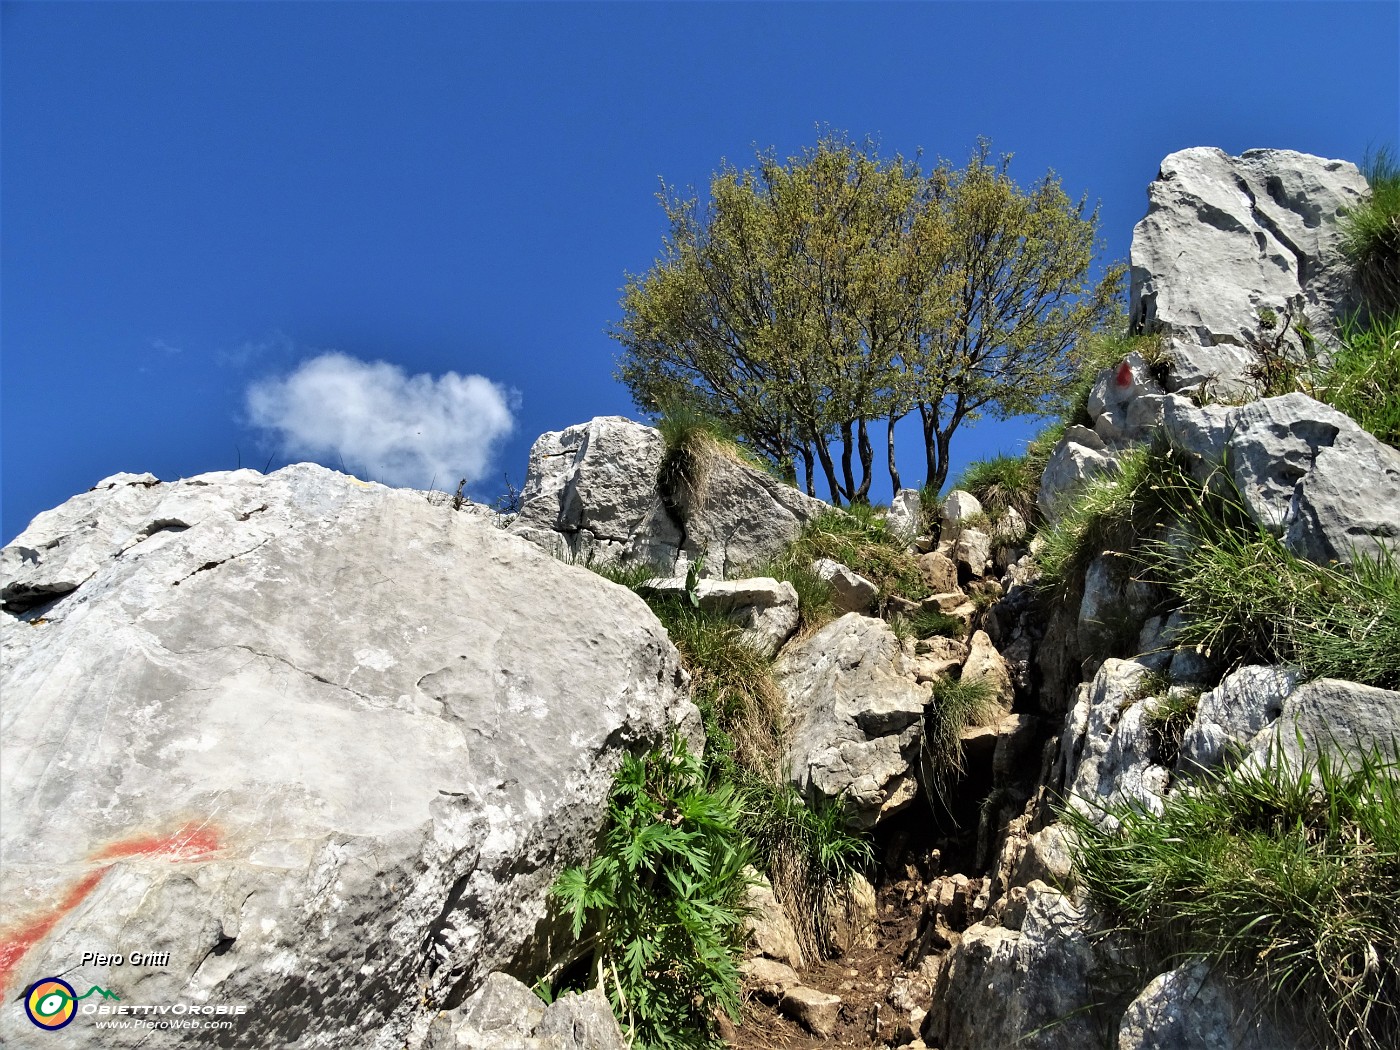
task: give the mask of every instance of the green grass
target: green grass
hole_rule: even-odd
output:
[[[1349,211],[1342,219],[1343,249],[1355,269],[1358,282],[1372,310],[1379,313],[1390,313],[1400,308],[1400,162],[1389,148],[1382,148],[1367,156],[1361,167],[1371,189],[1369,200]]]
[[[1185,617],[1180,643],[1195,646],[1228,662],[1292,663],[1299,666],[1307,678],[1334,677],[1390,689],[1400,689],[1400,563],[1394,555],[1357,559],[1351,568],[1318,565],[1290,553],[1278,539],[1252,525],[1231,522],[1217,500],[1197,503],[1183,518],[1187,530],[1179,542],[1156,541],[1145,548],[1155,578],[1175,592]]]
[[[984,724],[1001,712],[994,699],[994,686],[984,680],[966,682],[951,678],[942,678],[933,683],[932,700],[925,713],[922,760],[925,787],[947,803],[951,796],[951,786],[964,771],[961,733],[966,727]]]
[[[956,617],[933,609],[921,609],[910,614],[898,614],[889,620],[891,628],[902,638],[925,639],[937,636],[960,639],[966,635],[967,628],[963,621]]]
[[[666,407],[656,423],[666,446],[658,473],[657,488],[668,509],[682,521],[702,508],[707,497],[710,478],[717,456],[768,471],[771,464],[756,460],[735,440],[725,424],[692,404],[681,402]]]
[[[1165,688],[1157,687],[1150,695],[1155,701],[1146,710],[1145,725],[1149,746],[1155,762],[1168,768],[1175,765],[1184,736],[1194,721],[1201,695],[1199,690],[1184,688],[1173,689],[1169,685]]]
[[[835,618],[837,613],[832,585],[819,577],[811,568],[811,560],[801,561],[789,551],[780,557],[756,565],[748,566],[732,575],[737,578],[767,577],[790,583],[797,593],[800,618],[797,637],[809,635]]]
[[[1325,759],[1299,773],[1283,762],[1233,770],[1200,788],[1169,794],[1161,817],[1126,802],[1104,810],[1116,820],[1097,823],[1070,807],[1062,814],[1076,835],[1075,862],[1078,879],[1111,922],[1140,935],[1164,966],[1197,956],[1223,968],[1235,980],[1263,992],[1273,1012],[1291,1016],[1310,1029],[1319,1044],[1349,1050],[1380,1050],[1400,1043],[1400,767],[1374,753],[1344,767]]]
[[[847,509],[826,511],[805,525],[799,537],[790,548],[787,557],[793,564],[808,565],[816,559],[827,558],[841,563],[877,585],[881,599],[897,595],[917,600],[928,592],[922,569],[900,540],[888,532],[883,518],[869,508],[856,506]]]
[[[1130,553],[1138,542],[1171,519],[1174,489],[1186,483],[1180,456],[1161,443],[1133,447],[1118,460],[1118,474],[1096,476],[1085,485],[1058,522],[1039,531],[1043,546],[1040,556],[1042,589],[1061,600],[1076,590],[1092,558],[1106,551]]]
[[[969,465],[955,482],[953,488],[969,491],[981,504],[992,523],[1000,521],[1008,510],[1014,509],[1029,524],[1037,517],[1037,504],[1040,476],[1027,456],[998,455],[988,459],[975,462]]]
[[[743,826],[752,841],[757,859],[794,926],[802,950],[808,959],[820,958],[829,933],[827,917],[854,875],[866,872],[874,860],[870,840],[849,830],[846,809],[838,799],[807,805],[792,784],[752,781],[741,791],[745,802]]]
[[[1316,396],[1345,413],[1378,439],[1400,449],[1400,311],[1387,317],[1376,315],[1366,325],[1354,320],[1342,327],[1340,347],[1332,356],[1329,366],[1318,379]]]

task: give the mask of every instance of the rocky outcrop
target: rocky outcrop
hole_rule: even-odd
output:
[[[790,725],[787,763],[793,783],[808,797],[846,800],[854,824],[867,828],[913,801],[919,786],[910,765],[916,760],[928,690],[915,684],[908,661],[896,636],[883,621],[851,612],[783,651],[773,671],[784,693]]]
[[[1130,318],[1136,329],[1161,332],[1167,337],[1167,390],[1180,390],[1211,381],[1222,393],[1249,388],[1248,370],[1255,363],[1249,341],[1261,334],[1261,311],[1272,311],[1280,319],[1290,303],[1305,311],[1309,328],[1325,336],[1354,301],[1351,278],[1340,248],[1339,215],[1370,194],[1366,182],[1354,164],[1283,150],[1251,150],[1236,158],[1208,146],[1171,153],[1162,163],[1157,179],[1148,187],[1148,213],[1134,230],[1131,252]]]
[[[703,492],[694,494],[683,509],[673,494],[663,493],[657,483],[666,443],[658,430],[621,417],[598,417],[588,422],[542,435],[532,447],[519,515],[508,528],[557,555],[584,562],[648,564],[665,574],[684,574],[686,566],[704,555],[704,573],[721,577],[745,566],[756,566],[778,555],[798,534],[802,525],[829,507],[765,472],[716,450],[707,455]]]
[[[1239,501],[1255,522],[1281,539],[1292,552],[1323,565],[1332,562],[1350,563],[1356,555],[1375,556],[1380,549],[1400,547],[1400,452],[1378,441],[1347,416],[1298,392],[1230,408],[1199,408],[1179,395],[1167,400],[1164,429],[1172,443],[1189,454],[1193,473],[1202,481],[1221,469],[1230,482],[1226,495]]]
[[[1253,1003],[1211,973],[1207,964],[1192,960],[1152,980],[1124,1012],[1118,1031],[1117,1050],[1273,1050],[1294,1044],[1292,1039],[1277,1028],[1268,1016],[1255,1009]]]
[[[529,988],[511,976],[498,972],[490,974],[480,988],[456,1010],[440,1014],[432,1023],[422,1050],[627,1050],[628,1046],[604,993],[597,987],[582,993],[566,993],[547,1006]]]
[[[721,615],[742,628],[744,641],[766,657],[773,657],[796,630],[800,621],[798,596],[793,584],[765,577],[734,580],[699,579],[689,590],[685,578],[653,579],[644,585],[648,591],[667,592],[680,597],[691,593],[701,611]]]
[[[0,827],[4,831],[3,1040],[8,1046],[51,1045],[24,1017],[18,990],[47,973],[112,989],[129,1002],[254,1004],[228,1045],[402,1047],[496,968],[528,964],[548,927],[545,895],[559,869],[589,856],[621,758],[664,741],[677,726],[699,727],[675,649],[641,599],[488,524],[406,490],[390,490],[304,463],[266,476],[245,469],[165,484],[119,477],[40,516],[4,553],[4,592],[13,612],[0,615],[4,702]],[[82,963],[84,953],[116,954],[169,952],[169,965],[153,968]],[[102,1032],[103,1046],[145,1045],[149,1032]]]

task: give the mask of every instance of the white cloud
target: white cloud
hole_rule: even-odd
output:
[[[290,458],[311,458],[337,468],[344,466],[387,484],[427,488],[431,482],[450,491],[462,476],[475,483],[487,475],[497,443],[512,431],[515,395],[482,376],[449,372],[436,378],[428,374],[408,375],[399,367],[383,362],[369,363],[334,351],[307,360],[286,377],[264,379],[248,386],[245,402],[252,422],[279,434],[283,454]]]

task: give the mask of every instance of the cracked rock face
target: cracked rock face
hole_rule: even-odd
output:
[[[1354,164],[1286,150],[1251,150],[1236,158],[1212,147],[1195,147],[1168,155],[1148,190],[1148,215],[1135,227],[1131,251],[1131,310],[1134,325],[1165,332],[1169,338],[1169,390],[1187,389],[1212,378],[1223,392],[1248,386],[1246,372],[1254,360],[1247,340],[1260,332],[1259,311],[1266,308],[1281,316],[1287,303],[1301,303],[1313,332],[1323,336],[1353,304],[1351,280],[1340,252],[1339,214],[1370,194],[1364,178]]]
[[[725,576],[775,557],[798,535],[803,524],[827,509],[827,505],[758,469],[721,455],[711,457],[701,505],[687,508],[684,522],[664,503],[656,483],[666,446],[658,430],[621,417],[609,416],[540,436],[531,450],[521,510],[510,530],[551,551],[581,561],[651,565],[662,574],[685,575],[686,566],[703,555],[705,575]]]
[[[0,1043],[48,1047],[53,1038],[26,1021],[18,992],[48,974],[115,990],[127,1003],[247,1003],[250,1011],[218,1045],[395,1048],[417,1045],[438,1007],[452,1007],[491,971],[529,959],[554,874],[589,851],[621,756],[666,739],[674,725],[693,719],[676,651],[642,600],[582,569],[564,566],[478,517],[429,504],[422,494],[367,484],[306,463],[266,476],[245,469],[165,484],[126,475],[42,515],[0,555],[3,722],[0,726],[0,828],[3,832]],[[162,967],[80,965],[83,953],[169,952]],[[101,1031],[102,1046],[163,1045],[168,1033]],[[82,1017],[67,1030],[81,1039],[100,1035]]]
[[[915,683],[911,667],[896,636],[883,621],[850,612],[803,641],[787,646],[774,668],[775,677],[784,693],[791,729],[787,763],[793,783],[808,797],[843,798],[851,807],[849,819],[858,826],[867,828],[912,802],[918,789],[913,769],[921,738],[921,720],[930,694]]]

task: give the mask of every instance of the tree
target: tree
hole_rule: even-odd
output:
[[[1111,311],[1123,270],[1115,265],[1090,289],[1097,215],[1068,200],[1052,172],[1024,194],[1006,174],[1010,156],[991,164],[989,144],[981,141],[964,170],[941,161],[927,174],[901,155],[882,161],[873,143],[828,133],[798,156],[781,163],[771,150],[757,154],[757,168],[741,171],[725,163],[711,178],[708,204],[663,187],[659,196],[671,227],[662,256],[645,276],[629,275],[622,299],[623,317],[610,332],[625,347],[617,371],[640,407],[653,412],[682,398],[723,419],[735,434],[794,478],[800,460],[809,492],[819,465],[834,502],[867,498],[874,459],[868,426],[885,419],[888,469],[898,488],[892,432],[901,418],[916,410],[923,424],[928,484],[940,487],[947,476],[950,439],[961,424],[985,413],[1008,415],[1042,410],[1069,373],[1068,352],[1078,337],[1099,325]]]

